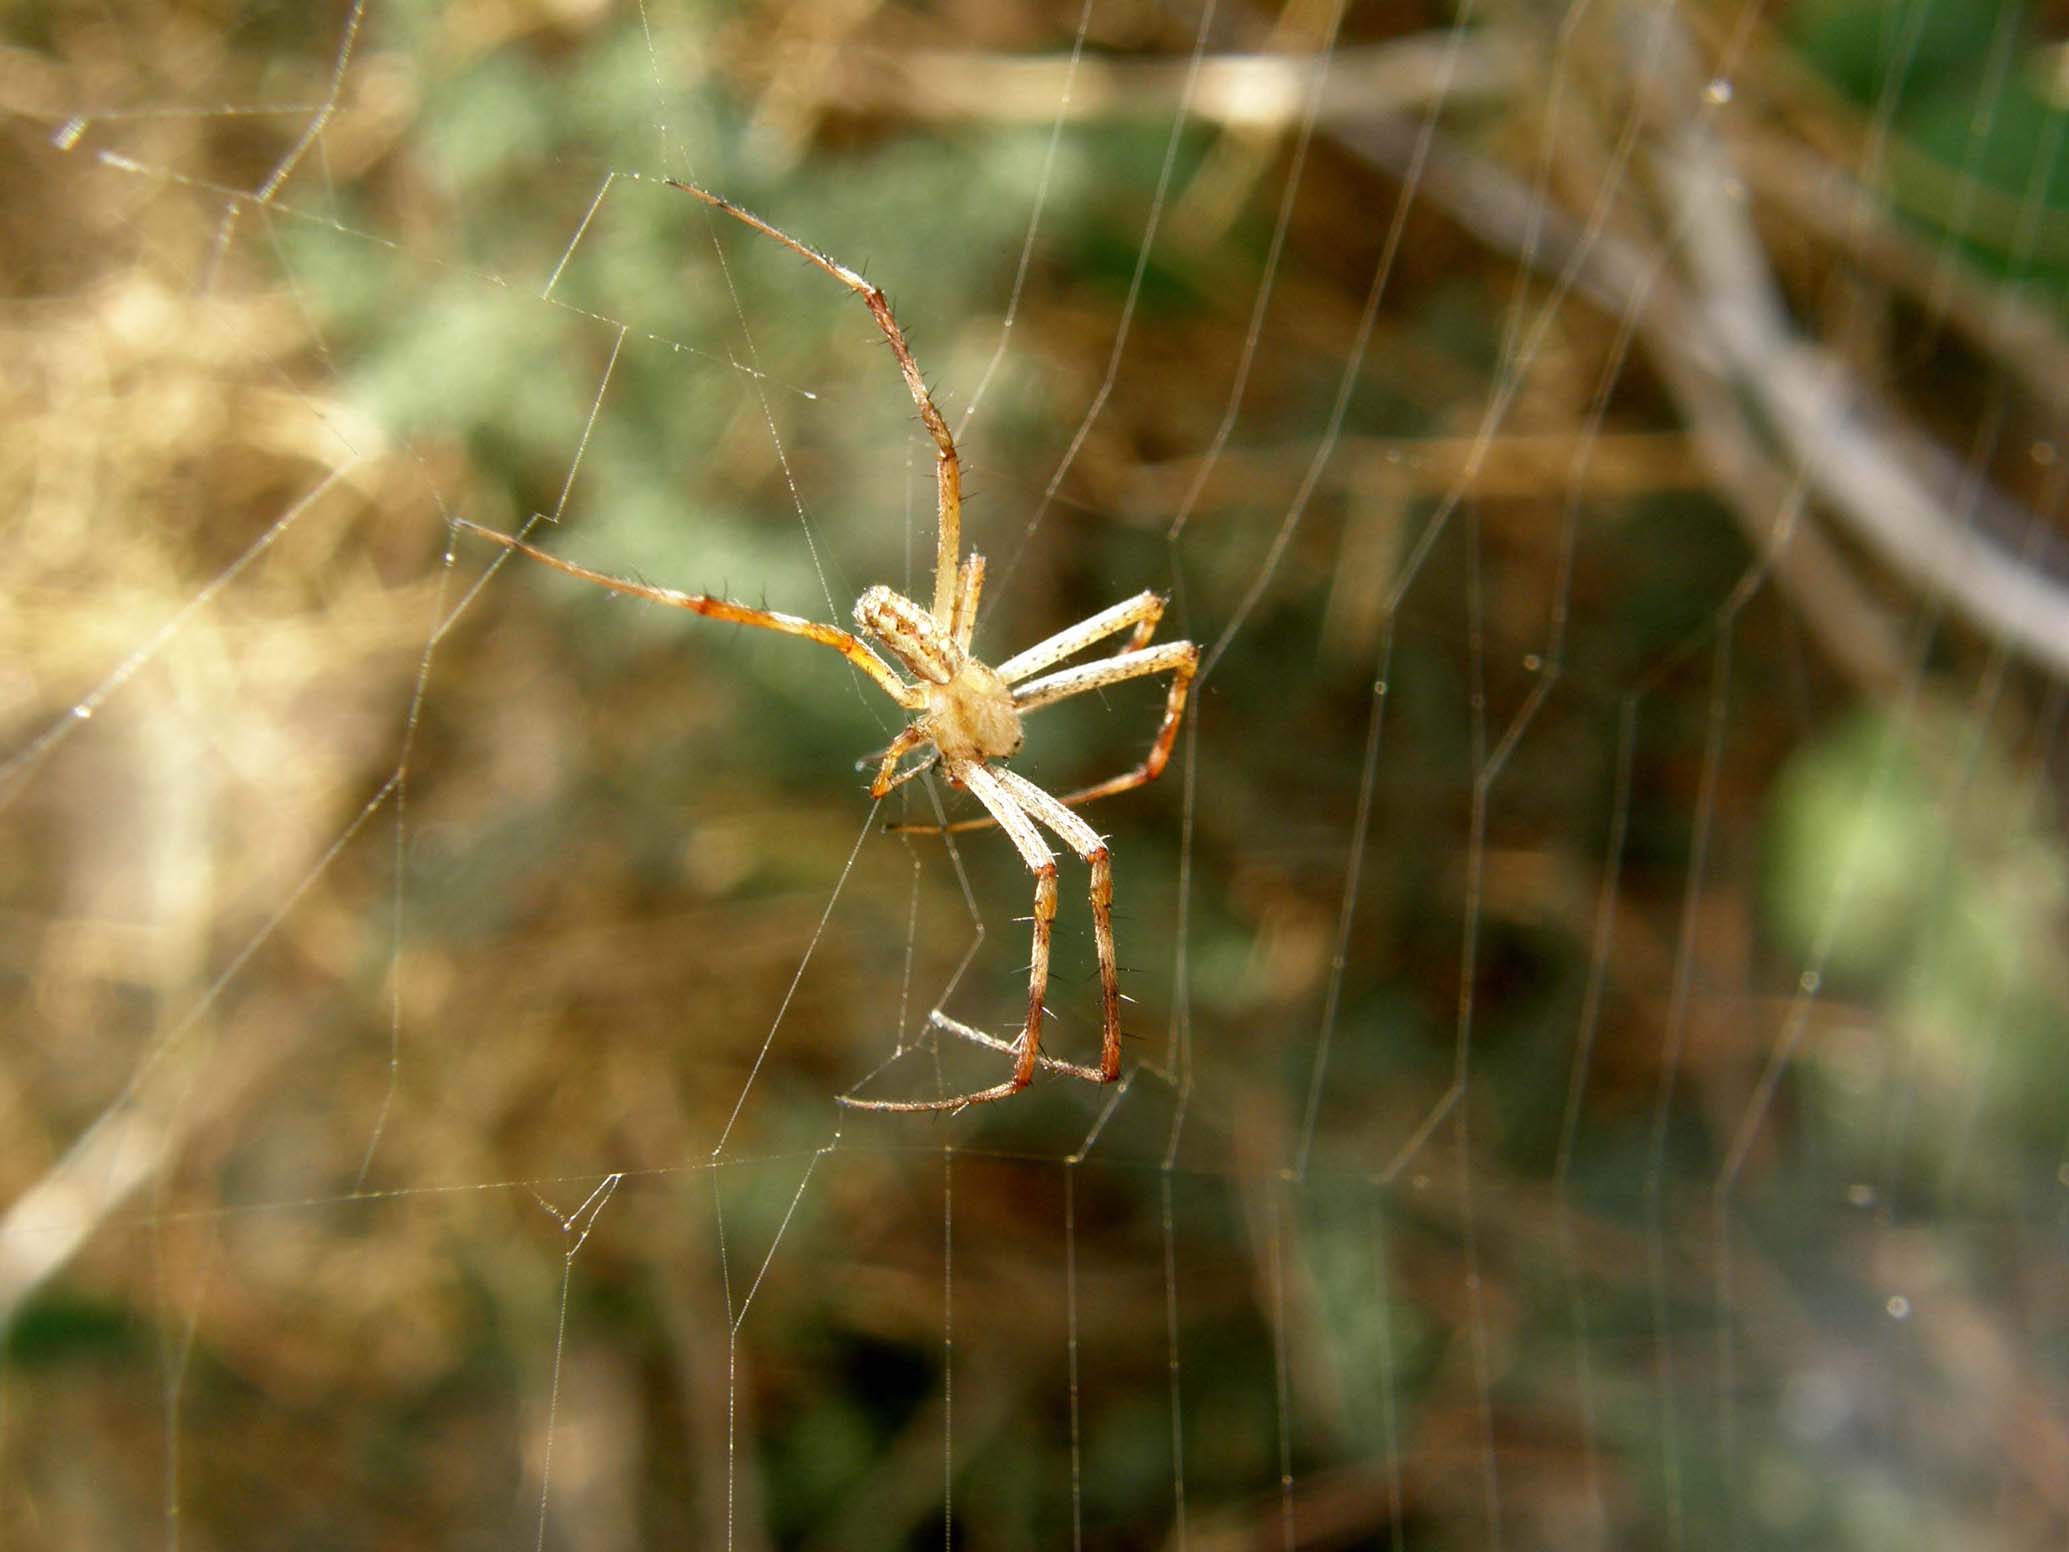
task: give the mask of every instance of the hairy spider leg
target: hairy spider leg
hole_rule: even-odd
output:
[[[923,688],[902,681],[891,667],[859,638],[836,627],[779,612],[750,607],[733,601],[644,584],[603,573],[569,562],[509,535],[457,517],[455,525],[569,575],[632,597],[697,613],[704,616],[796,636],[837,651],[872,680],[904,710],[918,712],[928,704]]]
[[[689,183],[665,178],[668,186],[684,192],[776,241],[853,290],[862,298],[890,345],[920,417],[937,448],[937,542],[932,611],[936,619],[945,622],[953,620],[959,587],[961,483],[958,453],[947,424],[932,399],[900,327],[882,291],[858,273],[721,196]]]
[[[935,1028],[975,1044],[1018,1057],[1018,1041],[1008,1041],[956,1019],[938,1009],[930,1012],[929,1021]],[[1041,1070],[1049,1071],[1095,1083],[1106,1082],[1098,1068],[1057,1059],[1044,1052],[1038,1054],[1036,1066]]]
[[[985,571],[984,556],[973,551],[963,562],[959,576],[954,614],[950,629],[958,646],[966,656],[970,654]]]
[[[1146,591],[1115,604],[1034,644],[997,665],[995,670],[1008,685],[1014,685],[1064,661],[1095,644],[1132,626],[1135,631],[1120,653],[1139,650],[1148,644],[1165,609],[1165,600],[1155,592]]]
[[[904,1113],[958,1111],[970,1105],[1006,1099],[1029,1085],[1040,1059],[1040,1038],[1049,969],[1053,921],[1057,907],[1057,872],[1055,856],[1001,778],[1004,774],[975,761],[955,761],[948,764],[951,779],[966,787],[989,811],[1014,844],[1035,879],[1029,987],[1026,1020],[1020,1039],[1011,1046],[1017,1062],[1010,1078],[986,1090],[935,1100],[883,1100],[841,1095],[838,1102],[851,1108]]]
[[[1102,1045],[1100,1066],[1096,1073],[1080,1073],[1105,1084],[1119,1078],[1121,1061],[1120,999],[1111,911],[1113,894],[1110,851],[1104,839],[1084,820],[1047,791],[1009,769],[999,768],[993,773],[1022,809],[1057,835],[1089,866],[1089,896],[1102,998]]]
[[[1074,806],[1142,786],[1160,775],[1168,762],[1198,666],[1198,646],[1188,640],[1126,652],[1110,658],[1064,670],[1017,686],[1014,691],[1015,707],[1024,712],[1126,680],[1168,672],[1172,677],[1158,734],[1145,758],[1132,770],[1063,796],[1059,801]]]
[[[923,724],[915,723],[902,730],[883,753],[878,772],[869,789],[872,798],[881,799],[891,791],[934,767],[941,758],[938,750],[904,770],[894,773],[898,760],[914,749],[931,742],[931,735]]]

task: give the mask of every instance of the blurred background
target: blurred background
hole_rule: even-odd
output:
[[[2053,1547],[2069,1527],[2069,1037],[2060,733],[2069,631],[2062,539],[2069,201],[2062,9],[1994,0],[1426,0],[608,6],[599,0],[13,6],[0,24],[0,396],[0,1334],[0,1535],[36,1546]],[[838,1095],[927,1098],[997,1082],[1005,1058],[929,1032],[930,1009],[1009,1035],[1025,1002],[1029,876],[1001,836],[887,830],[974,811],[942,783],[865,794],[896,709],[830,652],[618,598],[457,531],[466,516],[598,569],[843,623],[869,583],[930,592],[932,452],[867,310],[796,257],[660,183],[719,190],[884,286],[963,449],[967,538],[991,567],[976,649],[993,661],[1145,587],[1206,659],[1171,771],[1086,813],[1112,840],[1129,1049],[1116,1090],[1058,1079],[953,1117],[856,1113]],[[1155,733],[1163,686],[1144,681],[1041,712],[1015,769],[1060,792],[1132,766]],[[1099,1020],[1082,870],[1064,862],[1050,1048],[1090,1060]]]

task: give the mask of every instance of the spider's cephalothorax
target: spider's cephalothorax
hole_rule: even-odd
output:
[[[1010,688],[995,670],[973,658],[923,607],[880,584],[866,590],[853,611],[858,625],[879,639],[919,681],[926,705],[913,724],[950,764],[960,760],[1003,760],[1018,752],[1025,738]],[[982,556],[971,555],[964,569],[973,580],[982,578]],[[958,602],[967,597],[973,606],[979,579],[958,588]]]
[[[802,637],[838,651],[912,717],[885,751],[869,792],[877,799],[938,764],[953,784],[970,791],[990,817],[947,827],[965,830],[995,823],[1003,829],[1036,879],[1027,1020],[1016,1040],[1001,1039],[933,1011],[934,1027],[1015,1056],[1011,1077],[990,1089],[928,1101],[841,1097],[848,1106],[892,1111],[951,1111],[1015,1094],[1042,1068],[1101,1083],[1119,1078],[1121,1051],[1117,970],[1111,922],[1111,862],[1104,841],[1073,807],[1153,780],[1167,764],[1199,658],[1191,641],[1150,644],[1165,604],[1148,591],[1106,608],[992,667],[970,652],[985,575],[982,556],[960,553],[960,462],[952,439],[882,293],[855,272],[718,196],[670,179],[671,185],[765,234],[848,286],[862,298],[888,342],[937,452],[937,548],[931,609],[882,585],[867,588],[854,607],[856,626],[882,644],[913,679],[904,679],[861,638],[837,627],[722,599],[636,583],[563,561],[516,538],[458,519],[459,525],[557,569],[615,591],[720,619]],[[1148,754],[1130,771],[1058,798],[1000,764],[1021,748],[1023,715],[1057,701],[1125,680],[1170,674],[1162,723]],[[1040,1054],[1053,918],[1057,909],[1056,860],[1040,830],[1047,829],[1086,862],[1103,1009],[1101,1059],[1096,1067],[1059,1061]],[[1120,651],[1069,667],[1057,666],[1126,631]]]

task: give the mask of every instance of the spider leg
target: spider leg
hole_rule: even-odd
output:
[[[1121,655],[1146,647],[1165,608],[1165,599],[1147,591],[1111,606],[1039,642],[997,665],[995,671],[1009,685],[1014,685],[1131,626],[1136,629]]]
[[[1008,769],[1001,768],[991,773],[1020,807],[1052,831],[1087,863],[1090,871],[1089,894],[1102,996],[1102,1045],[1100,1065],[1096,1072],[1073,1068],[1076,1073],[1106,1084],[1117,1080],[1120,1074],[1121,1046],[1116,953],[1111,919],[1112,891],[1111,857],[1106,842],[1086,821],[1045,790]]]
[[[1130,679],[1168,671],[1173,676],[1159,733],[1145,758],[1129,771],[1054,799],[1064,805],[1074,807],[1145,784],[1159,776],[1168,763],[1198,663],[1198,647],[1192,642],[1174,642],[1139,650],[1132,650],[1020,684],[1014,691],[1015,706],[1023,712]],[[919,834],[960,833],[987,828],[995,821],[990,818],[975,818],[946,824],[899,824],[887,827],[897,832]]]
[[[949,774],[974,794],[1007,833],[1035,878],[1031,964],[1026,1023],[1020,1039],[1011,1046],[1018,1059],[1009,1079],[988,1089],[944,1099],[920,1101],[877,1100],[842,1095],[839,1102],[852,1108],[898,1112],[958,1111],[970,1105],[1006,1099],[1029,1085],[1040,1059],[1040,1034],[1049,968],[1053,919],[1057,908],[1057,869],[1054,855],[1001,777],[1006,775],[974,761],[951,761]]]
[[[930,1016],[930,1022],[935,1028],[970,1042],[1016,1057],[1019,1053],[1018,1043],[1006,1040],[952,1018],[936,1009]],[[1044,1071],[1053,1071],[1095,1083],[1105,1081],[1099,1068],[1060,1060],[1041,1053],[1037,1059],[1037,1067]]]
[[[948,621],[953,617],[959,582],[961,495],[959,457],[947,423],[934,403],[903,334],[882,291],[853,270],[722,197],[694,185],[667,178],[666,184],[703,202],[776,241],[853,290],[862,298],[890,345],[921,419],[937,448],[937,548],[932,611],[937,620]]]
[[[925,691],[902,681],[886,662],[858,637],[837,627],[770,610],[755,608],[728,600],[644,584],[598,572],[561,559],[513,537],[457,517],[455,525],[569,575],[633,597],[698,613],[707,617],[793,635],[837,651],[907,711],[919,711],[926,706]]]
[[[967,655],[970,649],[975,627],[977,610],[985,573],[984,556],[973,552],[963,563],[959,574],[954,614],[950,626],[958,647]]]
[[[1060,801],[1073,806],[1139,787],[1159,776],[1168,762],[1184,712],[1192,680],[1198,669],[1199,652],[1195,643],[1183,641],[1132,651],[1023,683],[1015,689],[1015,705],[1023,712],[1137,677],[1169,672],[1172,676],[1159,732],[1144,759],[1132,770],[1063,796]]]
[[[932,768],[941,759],[938,751],[904,770],[893,773],[898,761],[913,749],[930,741],[931,735],[917,723],[901,731],[883,753],[878,772],[869,789],[872,798],[881,799],[897,787]]]

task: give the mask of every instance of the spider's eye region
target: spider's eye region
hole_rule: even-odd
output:
[[[857,601],[854,613],[857,626],[878,638],[916,677],[938,684],[948,684],[962,663],[962,654],[951,636],[927,609],[885,586],[875,585],[866,590]]]

